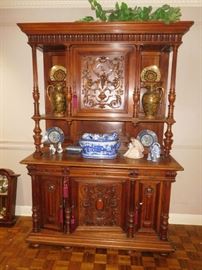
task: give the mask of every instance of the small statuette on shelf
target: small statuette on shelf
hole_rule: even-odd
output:
[[[144,148],[140,141],[134,138],[131,138],[131,142],[129,143],[127,152],[124,155],[124,157],[135,159],[138,159],[143,158],[144,154],[143,156]]]
[[[59,142],[57,146],[57,151],[56,149],[57,153],[59,153],[59,154],[63,152],[63,150],[61,142]]]
[[[149,151],[148,156],[147,160],[155,162],[157,162],[160,157],[161,152],[161,148],[159,143],[155,142],[155,144],[154,142],[150,148],[150,153]]]
[[[50,154],[54,155],[56,151],[56,149],[54,145],[52,144],[50,144],[49,148]]]

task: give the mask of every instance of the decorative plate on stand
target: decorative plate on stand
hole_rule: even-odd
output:
[[[60,142],[61,143],[63,143],[64,139],[64,132],[58,127],[54,127],[47,129],[47,130],[44,136],[44,143],[56,144]]]
[[[144,147],[150,147],[153,143],[158,142],[158,138],[155,132],[151,130],[143,130],[137,135],[137,139],[141,142]]]
[[[158,66],[154,65],[146,67],[142,70],[141,75],[141,80],[142,82],[146,82],[150,83],[159,82],[161,78],[161,74],[159,69]]]
[[[66,68],[64,66],[58,65],[54,65],[50,70],[50,75],[49,73],[50,79],[51,81],[55,81],[60,82],[64,81],[66,78]]]

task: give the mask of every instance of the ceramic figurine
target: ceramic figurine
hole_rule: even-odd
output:
[[[150,153],[149,151],[148,156],[147,160],[150,160],[154,162],[157,162],[160,157],[161,149],[160,144],[156,142],[155,144],[154,142],[150,148]]]
[[[53,156],[55,154],[56,150],[55,146],[52,144],[50,144],[49,149],[50,152]]]
[[[124,155],[125,157],[134,159],[138,159],[143,157],[144,156],[143,154],[144,148],[140,142],[140,141],[134,138],[131,138],[131,141],[128,146],[129,149],[127,151]]]
[[[63,151],[62,145],[61,142],[59,142],[57,148],[57,153],[62,153]]]

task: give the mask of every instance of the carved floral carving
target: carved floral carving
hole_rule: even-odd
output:
[[[116,226],[120,225],[121,193],[121,184],[106,185],[102,184],[80,184],[80,199],[79,210],[80,214],[79,221],[80,225],[99,226]]]
[[[82,85],[81,100],[81,104],[84,108],[107,109],[122,109],[123,105],[124,97],[124,56],[94,56],[84,56],[82,59]]]

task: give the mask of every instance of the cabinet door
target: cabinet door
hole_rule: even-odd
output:
[[[134,89],[135,73],[135,51],[133,46],[120,45],[116,46],[108,44],[110,45],[97,45],[89,46],[91,45],[76,46],[72,48],[72,55],[73,83],[72,81],[73,89],[73,116],[114,117],[127,117],[132,116],[133,108],[133,97],[132,97]]]
[[[161,205],[160,201],[161,193],[161,182],[156,182],[140,181],[138,184],[136,192],[138,200],[136,204],[136,212],[137,210],[136,217],[137,229],[140,231],[154,231],[159,232],[160,224],[160,215]]]
[[[47,228],[51,229],[60,230],[63,222],[63,207],[61,187],[62,183],[60,177],[48,176],[41,176],[40,181],[40,205],[41,215],[40,213],[41,219],[41,225],[43,228]]]
[[[79,226],[84,227],[90,226],[96,228],[102,227],[103,229],[109,227],[112,229],[121,228],[125,230],[126,226],[127,200],[126,196],[127,190],[127,181],[114,179],[79,177],[71,177],[72,201],[72,205],[73,213],[75,220],[75,227]]]

